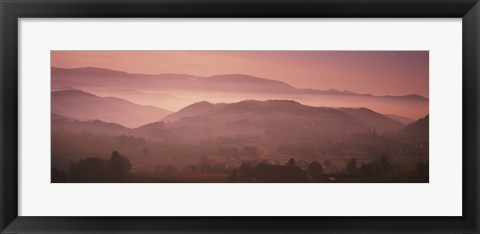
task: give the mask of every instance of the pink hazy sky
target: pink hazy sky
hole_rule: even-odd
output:
[[[132,73],[152,74],[171,73],[177,73],[207,76],[236,73],[246,74],[285,82],[297,88],[328,89],[348,90],[359,93],[369,93],[377,95],[396,95],[417,94],[429,98],[429,51],[51,51],[51,65],[55,67],[73,68],[82,67],[96,67],[105,68]]]

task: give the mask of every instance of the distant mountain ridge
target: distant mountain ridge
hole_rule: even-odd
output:
[[[223,102],[230,103],[238,102],[246,99],[261,100],[294,100],[310,106],[345,107],[365,107],[380,113],[388,113],[413,119],[417,119],[428,114],[429,99],[416,94],[409,94],[397,96],[387,95],[376,95],[365,93],[357,93],[347,90],[328,89],[322,90],[303,88],[296,88],[286,82],[243,74],[228,74],[203,77],[186,74],[136,74],[94,67],[78,68],[61,68],[51,67],[52,90],[63,90],[69,87],[86,91],[99,96],[108,96],[121,98],[142,105],[152,105],[164,109],[176,111],[190,104],[203,100],[215,103]]]
[[[161,89],[165,88],[172,89],[209,89],[236,92],[272,92],[298,94],[346,95],[356,96],[379,97],[395,99],[407,99],[421,101],[428,101],[428,98],[415,94],[410,94],[398,96],[385,95],[383,96],[378,96],[370,94],[361,94],[346,90],[342,91],[334,89],[321,90],[311,89],[302,89],[296,88],[284,82],[242,74],[232,74],[216,75],[208,77],[203,77],[185,74],[133,74],[125,72],[102,68],[89,67],[79,68],[65,68],[51,67],[52,79],[61,84],[62,82],[65,86],[78,84],[82,85],[99,85],[105,82],[105,80],[93,78],[100,77],[107,78],[108,82],[113,78],[117,78],[121,81],[129,83],[133,82],[133,88],[140,86],[140,88],[145,88],[145,84],[153,85]],[[109,83],[110,86],[116,86],[119,82]],[[138,79],[143,79],[140,83]]]

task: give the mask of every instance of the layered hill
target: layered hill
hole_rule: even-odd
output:
[[[225,103],[215,104],[203,101],[188,106],[177,112],[172,113],[160,120],[154,121],[136,128],[129,128],[101,119],[76,120],[59,114],[52,114],[52,128],[57,132],[72,132],[79,133],[86,131],[96,134],[118,135],[123,134],[142,136],[172,141],[194,143],[204,139],[215,139],[219,137],[234,138],[241,136],[254,136],[267,139],[285,141],[326,139],[331,137],[342,136],[358,133],[366,133],[373,129],[379,133],[390,132],[404,129],[405,125],[386,116],[365,108],[335,108],[306,106],[294,101],[280,100],[258,101],[252,99],[235,103]],[[129,112],[125,112],[124,117],[129,117]],[[83,93],[77,93],[77,95],[90,95]]]
[[[184,139],[216,137],[221,136],[252,135],[259,135],[277,139],[309,139],[343,135],[367,131],[374,128],[379,132],[394,131],[404,127],[402,123],[365,108],[332,108],[307,106],[294,101],[276,100],[262,101],[248,100],[235,103],[225,103],[215,104],[203,101],[188,106],[167,116],[160,122],[156,122],[140,127],[142,133],[146,134],[151,133],[178,137]]]
[[[393,96],[389,95],[381,96],[377,96],[369,94],[360,94],[346,90],[342,91],[334,89],[322,90],[296,88],[284,82],[243,74],[232,74],[216,75],[208,77],[203,77],[186,74],[134,74],[108,69],[92,67],[76,68],[63,68],[51,67],[52,82],[56,87],[69,86],[77,87],[92,86],[105,86],[111,89],[117,87],[122,87],[127,89],[144,88],[160,90],[190,90],[239,92],[243,93],[254,92],[284,93],[297,94],[343,95],[349,96],[370,97],[377,97],[386,99],[412,101],[428,101],[427,98],[414,94],[399,96]]]
[[[423,118],[419,119],[412,123],[406,126],[397,133],[397,136],[404,137],[413,138],[420,137],[424,138],[428,138],[429,134],[429,115],[428,115]]]
[[[202,77],[186,74],[134,74],[107,69],[91,67],[66,69],[52,67],[51,71],[52,79],[52,89],[56,90],[62,87],[73,87],[103,96],[112,96],[133,101],[145,105],[152,105],[173,110],[178,110],[182,107],[199,100],[205,100],[211,102],[238,102],[245,99],[264,100],[281,100],[285,99],[298,101],[313,106],[348,107],[366,107],[381,113],[390,113],[415,119],[428,114],[428,98],[413,94],[409,94],[401,96],[393,96],[389,95],[379,96],[366,93],[357,93],[346,90],[327,89],[323,90],[297,88],[287,83],[275,80],[243,74],[228,74]]]
[[[113,123],[108,123],[97,119],[91,120],[84,120],[82,121],[69,118],[58,114],[52,113],[51,116],[51,127],[52,133],[65,133],[84,134],[107,135],[112,135],[116,136],[124,134],[130,132],[130,129],[119,124]]]
[[[337,109],[352,116],[364,122],[377,131],[383,132],[388,131],[395,131],[401,129],[406,125],[399,121],[384,115],[378,113],[366,108],[339,108]]]
[[[120,124],[129,127],[136,127],[162,118],[172,112],[167,110],[152,106],[143,105],[139,105],[120,98],[110,97],[101,97],[79,90],[63,90],[59,91],[55,91],[51,93],[52,113],[78,120],[93,120],[95,119]]]

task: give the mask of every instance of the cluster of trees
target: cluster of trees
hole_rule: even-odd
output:
[[[360,166],[357,165],[357,160],[353,158],[349,160],[344,170],[327,176],[337,178],[339,182],[414,182],[428,182],[429,170],[429,162],[419,162],[415,168],[411,169],[400,168],[397,164],[392,164],[388,158],[383,155],[368,163],[365,163]]]
[[[358,167],[357,166],[357,159],[353,158],[349,160],[343,173],[343,177],[347,176],[348,177],[367,177],[380,176],[386,174],[394,168],[392,164],[385,155],[384,155],[377,158],[373,161],[369,163],[365,163]]]
[[[293,158],[284,164],[272,164],[267,161],[245,161],[239,166],[226,166],[225,163],[213,163],[207,156],[201,155],[199,165],[189,165],[184,168],[182,172],[210,174],[227,174],[227,182],[240,183],[297,183],[320,182],[370,182],[381,181],[387,178],[395,178],[399,172],[398,170],[392,171],[396,168],[386,156],[381,156],[372,161],[360,165],[355,158],[349,159],[343,170],[330,173],[325,172],[325,167],[329,167],[331,163],[327,160],[322,164],[316,161],[312,161],[309,163],[302,161],[297,161]],[[113,151],[109,159],[94,157],[85,158],[71,164],[67,172],[59,170],[53,166],[51,177],[53,183],[112,183],[131,182],[135,179],[130,173],[132,166],[129,160],[116,151]],[[413,171],[411,179],[422,181],[429,176],[429,167],[428,163],[419,163]],[[157,166],[156,171],[158,172],[162,171],[164,175],[174,175],[181,172],[174,166],[169,165],[165,167]]]
[[[118,151],[113,151],[111,157],[107,160],[97,157],[93,157],[85,158],[71,164],[68,173],[64,171],[60,171],[55,167],[52,168],[51,175],[52,183],[117,183],[128,182],[130,177],[130,171],[132,166],[128,158],[124,157]]]
[[[221,163],[211,164],[208,162],[204,163],[201,163],[197,165],[191,164],[187,165],[182,168],[177,168],[176,166],[172,165],[165,165],[167,166],[157,165],[153,168],[155,172],[161,175],[172,175],[185,173],[188,174],[227,174],[231,171],[230,170],[226,165],[225,163]]]
[[[429,174],[429,163],[420,162],[419,164],[418,162],[416,169],[416,173],[422,178],[428,178]]]
[[[298,166],[297,168],[295,159],[291,158],[285,165],[272,165],[266,161],[256,164],[253,162],[247,161],[242,163],[238,168],[234,168],[228,178],[228,182],[253,182],[276,183],[303,183],[315,180],[320,180],[324,178],[323,168],[321,164],[315,161],[312,162],[308,165],[307,172]]]
[[[324,166],[316,161],[310,162],[307,167],[303,169],[297,165],[296,161],[292,158],[284,165],[273,165],[265,161],[260,163],[256,163],[248,161],[244,162],[238,167],[232,170],[228,178],[228,182],[255,182],[278,183],[295,183],[318,182],[331,182],[335,181],[339,182],[338,179],[353,178],[380,177],[391,171],[394,167],[386,156],[381,156],[371,162],[362,164],[361,166],[357,166],[357,160],[354,158],[350,159],[346,165],[345,169],[339,172],[328,174],[324,172]],[[416,170],[424,174],[428,172],[428,165],[419,165]]]

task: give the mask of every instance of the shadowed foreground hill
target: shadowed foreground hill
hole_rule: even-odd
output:
[[[398,136],[403,137],[415,138],[419,137],[426,138],[428,139],[429,133],[429,115],[425,116],[425,117],[418,120],[408,125],[397,133]]]
[[[370,126],[378,131],[384,132],[385,131],[395,131],[400,129],[404,127],[404,124],[396,120],[384,115],[378,113],[366,108],[339,108],[339,110],[352,116],[366,123]]]

